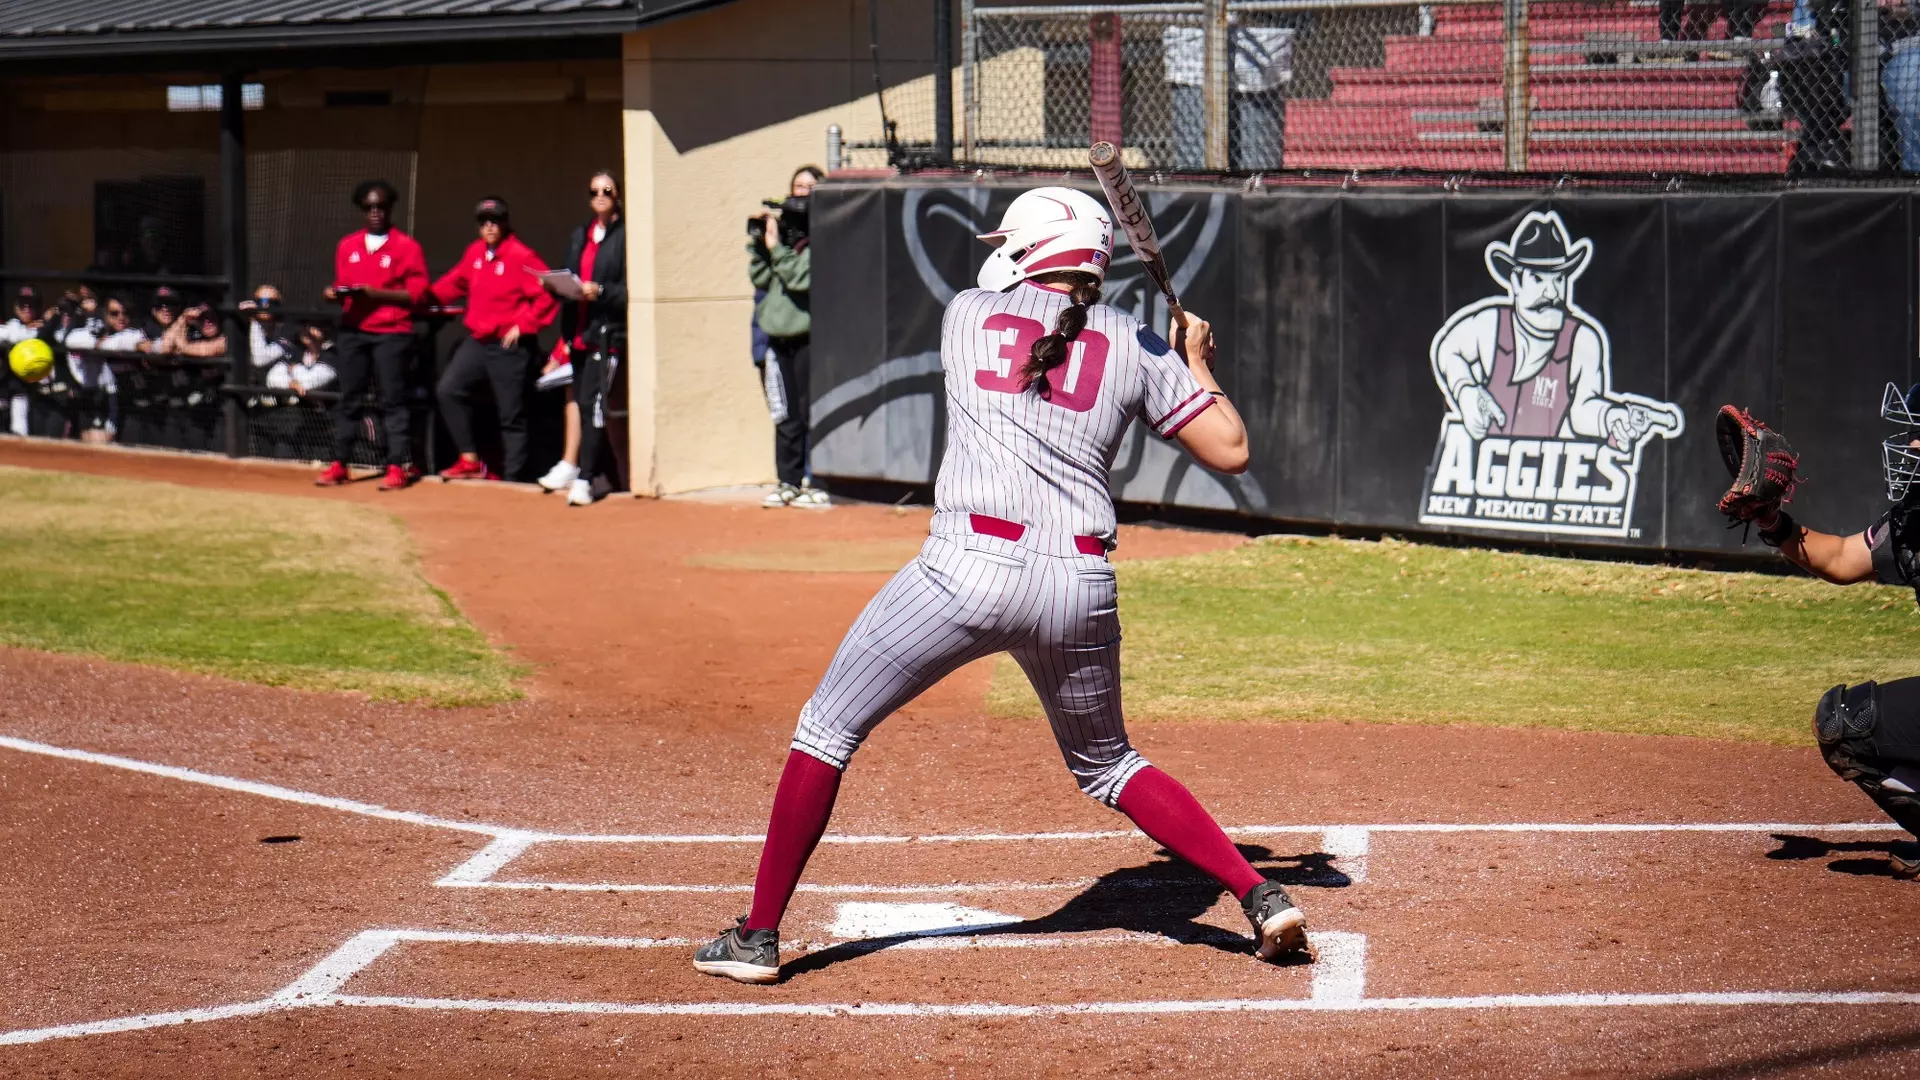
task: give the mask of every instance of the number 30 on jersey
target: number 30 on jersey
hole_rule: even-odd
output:
[[[1041,322],[1001,311],[988,316],[982,325],[990,343],[996,336],[1001,343],[994,357],[978,357],[985,364],[975,370],[975,384],[985,390],[1018,395],[1024,391],[1018,373],[1030,355],[1033,344],[1048,332]],[[1081,332],[1071,346],[1067,362],[1048,376],[1051,392],[1047,399],[1050,404],[1076,412],[1086,412],[1094,406],[1105,372],[1111,342],[1102,334],[1087,328]]]

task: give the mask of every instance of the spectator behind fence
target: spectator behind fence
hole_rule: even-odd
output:
[[[130,353],[145,351],[149,345],[149,340],[143,328],[133,325],[130,306],[122,295],[109,294],[100,309],[102,313],[101,323],[97,329],[91,327],[76,329],[68,333],[65,343],[69,350],[89,350]]]
[[[227,377],[225,363],[189,363],[176,361],[160,368],[147,388],[163,391],[167,405],[164,419],[166,444],[184,449],[211,450],[218,448],[218,405],[221,386]],[[196,360],[211,360],[228,355],[228,344],[225,327],[218,313],[208,303],[192,303],[169,324],[163,334],[145,347],[149,355]]]
[[[143,331],[150,341],[157,341],[163,337],[177,319],[182,306],[181,300],[177,292],[170,287],[160,286],[153,294],[150,304],[149,316]]]
[[[65,349],[65,377],[52,379],[48,388],[55,409],[61,414],[62,435],[100,443],[111,441],[119,426],[119,403],[118,380],[111,364],[110,352],[133,354],[147,342],[143,330],[133,327],[125,301],[114,295],[101,304],[94,296],[94,311],[100,315],[97,319],[85,317],[76,305],[77,323],[61,334],[60,343]]]
[[[1726,18],[1728,39],[1734,41],[1750,41],[1756,25],[1765,11],[1767,0],[1708,0],[1692,3],[1687,0],[1659,0],[1657,8],[1661,41],[1684,41],[1706,40],[1716,5],[1723,10]],[[1699,59],[1699,54],[1673,54],[1646,58],[1650,60],[1683,61]],[[1707,51],[1706,59],[1723,61],[1734,58],[1729,51]]]
[[[323,329],[307,323],[300,330],[294,351],[274,362],[265,375],[265,385],[271,389],[290,391],[303,398],[311,391],[327,389],[337,378],[336,368],[328,362],[328,355],[332,350]]]
[[[613,336],[626,328],[625,244],[618,184],[610,171],[595,172],[589,182],[589,204],[594,219],[573,231],[565,264],[582,279],[582,299],[560,301],[561,334],[542,374],[571,363],[573,378],[567,389],[565,453],[538,484],[548,492],[568,489],[567,505],[584,506],[593,503],[592,486],[605,451],[607,397],[617,372],[618,358],[613,349]]]
[[[756,325],[768,335],[769,347],[764,369],[764,386],[775,429],[775,461],[778,486],[762,503],[769,508],[792,506],[819,508],[829,506],[827,495],[811,486],[808,468],[810,409],[810,253],[808,203],[811,191],[823,172],[814,166],[803,166],[792,175],[788,197],[777,210],[764,214],[748,244],[750,284],[766,293],[753,310]]]
[[[491,384],[505,452],[504,476],[518,480],[527,466],[527,427],[523,403],[534,361],[537,334],[555,319],[557,303],[535,274],[549,270],[543,260],[513,233],[507,204],[499,197],[486,197],[475,208],[479,238],[472,243],[455,266],[433,284],[431,294],[442,304],[466,303],[464,322],[470,336],[458,345],[438,383],[437,393],[443,418],[461,456],[441,474],[443,479],[500,479],[480,458],[473,420],[472,392],[480,381]]]
[[[1851,166],[1850,142],[1844,128],[1851,115],[1851,101],[1847,89],[1850,60],[1850,0],[1797,0],[1786,30],[1786,41],[1775,60],[1781,75],[1782,110],[1799,122],[1799,133],[1787,172],[1788,176],[1847,171]]]
[[[423,251],[415,239],[390,225],[397,191],[382,179],[358,184],[351,201],[365,213],[366,226],[345,236],[336,247],[333,285],[324,290],[324,299],[341,304],[340,331],[333,350],[339,385],[333,425],[333,459],[315,483],[332,487],[350,480],[346,466],[371,384],[376,384],[386,443],[386,466],[380,490],[399,490],[419,479],[420,471],[413,462],[406,380],[412,344],[412,312],[427,296],[428,276]]]
[[[1229,170],[1249,172],[1282,168],[1286,85],[1292,81],[1295,28],[1232,26],[1229,31]],[[1175,162],[1181,168],[1198,169],[1206,166],[1205,29],[1197,26],[1171,26],[1162,31],[1164,74],[1169,87]]]
[[[42,335],[54,343],[64,346],[68,337],[77,331],[96,337],[105,325],[99,315],[97,302],[89,290],[75,289],[67,292],[48,312]]]
[[[1883,165],[1909,173],[1920,172],[1920,0],[1901,0],[1880,8],[1879,21],[1883,44],[1881,78],[1884,125],[1888,155]]]
[[[189,307],[169,325],[159,339],[151,343],[146,351],[159,354],[176,355],[202,359],[223,356],[227,353],[226,332],[216,311],[209,304],[199,303]]]
[[[249,355],[253,369],[269,369],[284,361],[297,359],[298,351],[278,313],[283,303],[282,296],[277,287],[270,284],[263,284],[257,287],[252,298],[236,305],[247,319]]]
[[[39,336],[45,320],[40,295],[32,286],[21,286],[14,292],[11,319],[0,326],[0,351],[8,350],[20,341]],[[26,384],[13,374],[9,366],[0,363],[0,403],[5,405],[7,412],[7,431],[16,436],[28,436],[30,401]]]

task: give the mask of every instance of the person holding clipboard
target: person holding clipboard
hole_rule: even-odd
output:
[[[366,226],[343,237],[336,249],[334,283],[323,291],[324,300],[342,305],[334,364],[338,376],[339,398],[334,411],[333,459],[316,481],[319,486],[337,486],[351,480],[346,465],[370,388],[376,383],[386,442],[386,468],[380,490],[400,490],[421,476],[412,462],[406,380],[412,342],[412,309],[420,304],[427,291],[427,268],[421,246],[411,237],[390,225],[396,190],[384,180],[368,180],[356,186],[352,202],[365,213]]]
[[[568,490],[567,505],[584,506],[593,503],[592,486],[605,446],[607,401],[618,366],[617,338],[623,338],[626,324],[625,241],[617,179],[608,171],[599,171],[589,179],[589,205],[594,218],[573,231],[565,265],[571,269],[541,275],[542,282],[560,299],[561,334],[542,371],[542,380],[565,378],[562,368],[570,368],[571,380],[567,385],[566,440],[564,456],[538,483],[548,492]]]
[[[436,387],[441,413],[460,453],[459,460],[439,474],[443,480],[500,479],[480,458],[473,422],[472,391],[484,379],[493,390],[505,452],[504,475],[513,480],[523,474],[527,461],[527,429],[523,401],[539,332],[555,318],[557,303],[537,275],[550,271],[546,263],[513,233],[506,202],[498,197],[486,197],[477,204],[475,212],[479,235],[450,271],[432,284],[431,293],[442,304],[465,303],[464,324],[470,336],[457,346]]]

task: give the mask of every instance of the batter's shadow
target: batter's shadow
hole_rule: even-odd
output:
[[[965,931],[967,937],[987,939],[1001,935],[1073,934],[1117,930],[1161,936],[1182,944],[1200,945],[1231,953],[1252,954],[1255,946],[1250,936],[1199,922],[1226,894],[1221,886],[1163,850],[1158,859],[1146,864],[1107,872],[1050,914],[1019,922]],[[1346,888],[1352,880],[1333,866],[1333,856],[1320,852],[1281,856],[1259,845],[1238,845],[1240,851],[1264,876],[1285,886]],[[782,980],[816,970],[937,935],[914,933],[844,942],[806,955],[781,967]],[[1309,963],[1303,955],[1282,959],[1281,966]]]
[[[1826,858],[1831,855],[1853,852],[1873,852],[1888,855],[1888,859],[1854,858],[1836,859],[1827,866],[1828,871],[1859,876],[1895,877],[1890,858],[1896,846],[1912,843],[1904,840],[1878,841],[1831,841],[1795,834],[1771,834],[1781,846],[1765,855],[1770,860],[1795,861]]]

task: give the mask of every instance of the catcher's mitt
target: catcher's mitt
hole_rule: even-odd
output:
[[[1724,405],[1716,418],[1715,429],[1719,448],[1733,481],[1717,503],[1718,510],[1734,523],[1744,524],[1769,516],[1790,499],[1799,480],[1797,472],[1798,458],[1784,438],[1744,410],[1731,405]]]

